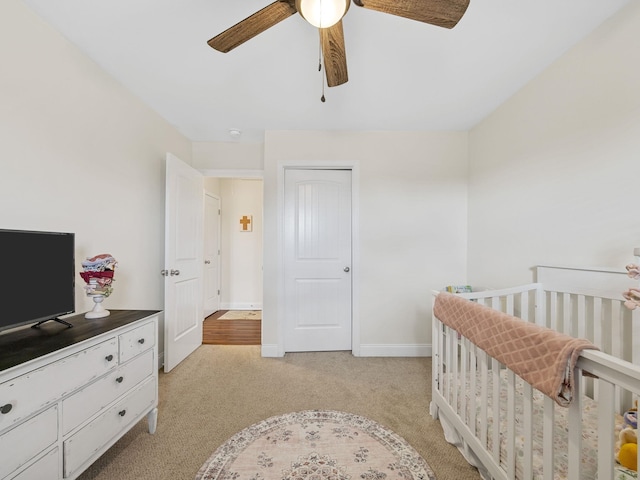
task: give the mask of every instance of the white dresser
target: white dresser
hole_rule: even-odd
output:
[[[0,334],[0,480],[51,480],[74,479],[80,474],[142,418],[147,417],[149,432],[154,434],[157,421],[158,389],[158,311],[111,310],[111,315],[100,319],[87,320],[81,315],[65,318],[74,326],[70,328],[55,322],[47,322],[38,329],[28,328]]]

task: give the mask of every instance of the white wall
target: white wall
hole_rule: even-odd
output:
[[[163,309],[163,278],[159,273],[163,267],[165,153],[169,150],[187,162],[191,159],[191,145],[189,141],[17,0],[3,0],[0,4],[0,57],[2,61],[0,80],[0,144],[3,150],[0,165],[0,228],[46,230],[75,232],[77,272],[84,257],[106,252],[114,255],[119,262],[115,277],[114,292],[104,303],[106,308]],[[89,310],[93,303],[84,295],[83,282],[78,274],[76,281],[76,308],[79,313]]]
[[[215,169],[219,171],[235,172],[240,171],[261,171],[263,168],[263,153],[264,147],[262,143],[218,142],[193,142],[192,149],[193,167],[206,172],[209,169]]]
[[[263,354],[275,354],[281,315],[278,309],[278,296],[282,294],[278,280],[278,197],[279,193],[278,174],[284,163],[317,164],[355,161],[358,171],[358,202],[359,257],[354,264],[354,275],[360,279],[355,299],[361,338],[356,339],[362,354],[399,355],[426,351],[431,342],[430,319],[431,298],[428,290],[442,288],[445,282],[453,282],[466,278],[466,217],[467,134],[455,132],[439,133],[345,132],[282,132],[268,132],[265,139],[264,270]]]
[[[496,287],[533,280],[531,268],[538,264],[622,267],[633,259],[633,248],[640,245],[639,195],[640,139],[640,57],[638,51],[638,32],[640,28],[640,2],[633,2],[565,55],[470,132],[469,225],[469,281]]]
[[[262,179],[223,178],[219,180],[221,188],[221,278],[221,309],[262,309],[262,236],[263,231],[262,208],[263,198]],[[253,227],[251,231],[241,231],[239,221],[244,215],[252,217]]]

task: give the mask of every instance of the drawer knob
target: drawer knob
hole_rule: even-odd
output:
[[[3,414],[8,414],[12,409],[12,404],[6,404],[0,407],[0,413]]]
[[[145,339],[143,338],[139,339],[138,342],[139,344],[143,344],[145,343]]]
[[[119,377],[117,377],[116,380],[117,383],[122,383],[123,381],[123,377],[121,376]]]
[[[109,362],[111,362],[113,359],[113,355],[109,354],[111,355],[108,355],[104,358]]]
[[[118,412],[118,415],[122,417],[124,417],[126,413],[126,410],[122,410]]]

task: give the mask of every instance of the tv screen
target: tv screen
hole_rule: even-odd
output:
[[[75,278],[74,233],[7,230],[0,229],[0,250],[2,257],[0,264],[0,296],[2,303],[0,310],[0,331],[26,324],[52,319],[65,314],[73,313],[75,309]]]

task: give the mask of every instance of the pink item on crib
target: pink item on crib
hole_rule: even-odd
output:
[[[640,266],[639,266],[635,264],[629,264],[625,267],[626,269],[629,277],[636,280],[640,279]]]
[[[640,289],[636,288],[631,288],[622,294],[626,301],[624,303],[625,307],[633,311],[636,307],[640,307]]]
[[[573,370],[582,349],[599,349],[586,339],[575,338],[547,328],[523,320],[491,308],[448,293],[439,293],[435,300],[433,312],[442,323],[452,328],[506,366],[523,379],[562,406],[568,406],[572,400],[574,391]]]

